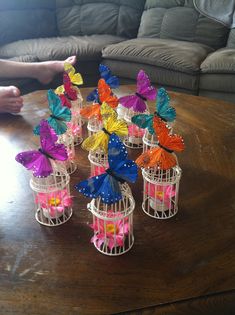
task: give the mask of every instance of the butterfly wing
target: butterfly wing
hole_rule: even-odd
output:
[[[89,93],[86,99],[89,103],[90,102],[99,103],[99,100],[98,89],[94,89],[90,94]]]
[[[143,129],[148,129],[148,130],[150,134],[154,134],[153,121],[153,117],[152,113],[151,115],[144,114],[141,114],[133,116],[131,120],[135,124],[139,127]]]
[[[170,101],[170,100],[169,96],[167,92],[164,88],[160,88],[158,91],[157,96],[156,109],[157,113],[163,120],[171,122],[175,120],[176,116],[176,112],[174,108],[169,105]]]
[[[71,80],[68,74],[64,72],[63,77],[64,92],[65,96],[66,96],[71,100],[77,100],[77,89],[71,84]]]
[[[102,104],[104,102],[109,103],[107,104],[113,108],[116,108],[118,105],[118,99],[113,93],[110,87],[105,81],[104,79],[100,79],[98,83],[98,89],[99,99]]]
[[[101,200],[105,203],[110,204],[115,202],[121,199],[122,197],[119,184],[114,178],[106,173],[96,176],[92,177],[87,180],[81,182],[74,187],[80,192],[87,197],[94,198],[102,197],[101,198]]]
[[[118,116],[116,111],[105,102],[103,102],[100,108],[100,112],[102,117],[102,120],[105,120],[109,118],[110,117],[114,117],[112,118],[117,119]]]
[[[60,85],[62,86],[58,86],[55,90],[55,92],[58,96],[59,95],[63,94],[65,90],[63,85]]]
[[[63,94],[59,94],[59,97],[61,101],[61,105],[64,106],[69,107],[67,108],[71,108],[72,104],[71,106],[71,101]]]
[[[179,152],[183,151],[185,147],[184,142],[182,137],[176,134],[169,134],[169,128],[168,131],[162,131],[158,136],[159,143],[166,148],[173,151]]]
[[[118,119],[112,116],[111,116],[106,120],[104,120],[103,124],[105,129],[111,134],[114,133],[118,135],[120,137],[127,136],[128,134],[128,129],[127,124],[124,120]]]
[[[147,168],[148,167],[158,167],[161,169],[165,170],[169,169],[173,167],[177,164],[176,156],[174,154],[170,153],[159,147],[157,147],[149,150],[143,153],[137,158],[136,162],[139,167]]]
[[[32,151],[27,151],[19,153],[16,157],[16,161],[23,165],[25,168],[32,171],[34,176],[37,177],[45,177],[49,176],[52,172],[52,167],[49,159],[44,155],[40,152],[35,150],[30,150]]]
[[[154,116],[153,119],[153,126],[155,133],[159,138],[160,134],[164,133],[165,134],[169,134],[170,130],[168,126],[166,124],[160,117],[156,116]]]
[[[50,125],[55,131],[58,135],[65,133],[67,129],[67,124],[65,123],[71,121],[71,113],[70,109],[64,106],[61,106],[61,101],[59,97],[51,90],[49,90],[48,93],[48,97],[49,107],[52,113],[52,115],[48,118],[48,122]]]
[[[69,63],[65,62],[64,67],[65,72],[69,75],[71,82],[76,85],[81,85],[83,84],[83,80],[81,74],[79,73],[75,73],[75,68]]]
[[[114,175],[120,178],[125,181],[134,183],[136,181],[138,174],[137,166],[135,162],[131,160],[127,160],[127,152],[126,148],[120,139],[117,135],[113,133],[110,137],[108,145],[108,159],[109,165]]]
[[[118,77],[114,76],[112,76],[111,71],[106,65],[100,64],[99,67],[99,71],[101,76],[111,88],[118,88],[119,86],[119,81]]]
[[[102,150],[105,152],[107,152],[108,147],[108,143],[109,137],[103,130],[97,132],[91,136],[85,139],[82,144],[82,148],[88,151],[91,151]]]
[[[93,117],[97,117],[100,121],[101,119],[101,106],[98,104],[92,104],[94,105],[89,105],[85,107],[84,107],[80,110],[80,114],[83,118],[87,119],[91,119]]]
[[[43,120],[42,120],[40,124],[40,139],[41,147],[43,151],[54,159],[56,160],[63,161],[67,160],[68,157],[66,147],[62,144],[61,144],[55,142],[59,139],[58,138],[55,132],[49,125],[47,121]]]
[[[156,93],[157,93],[156,89],[152,86],[148,76],[147,75],[143,70],[140,70],[137,76],[137,92],[147,99],[150,100],[155,100],[156,98]]]

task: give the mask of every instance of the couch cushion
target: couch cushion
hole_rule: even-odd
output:
[[[79,60],[96,60],[101,59],[101,49],[109,44],[120,42],[124,39],[116,36],[108,35],[94,35],[92,36],[85,36],[77,37],[73,36],[63,37],[23,40],[7,44],[0,47],[0,58],[9,58],[28,54],[36,56],[41,61],[50,60],[54,60],[58,59],[62,60],[66,58],[71,55],[77,55]]]
[[[144,64],[148,64],[170,70],[177,71],[184,73],[193,74],[198,73],[200,69],[200,64],[213,49],[205,45],[196,43],[191,43],[183,41],[170,40],[164,39],[140,38],[122,42],[122,43],[111,45],[103,49],[102,56],[106,59],[126,61]]]
[[[30,39],[32,38],[56,36],[57,32],[55,9],[55,5],[54,1],[42,0],[36,0],[32,1],[24,0],[9,0],[7,1],[1,1],[0,20],[0,45],[11,42],[21,39]]]
[[[208,55],[208,57],[203,61],[201,65],[201,69],[202,73],[231,73],[235,74],[235,49],[233,48],[224,48],[216,51]]]
[[[130,79],[136,82],[137,73],[138,73],[140,69],[144,70],[148,75],[152,83],[157,84],[155,85],[167,87],[174,90],[184,90],[190,91],[191,94],[197,94],[198,90],[198,86],[199,74],[192,74],[184,73],[168,69],[164,69],[160,67],[147,64],[115,60],[105,59],[102,63],[106,64],[112,71],[112,73],[123,79],[124,82]]]
[[[201,67],[201,71],[202,73],[200,77],[200,89],[210,91],[221,91],[231,93],[235,93],[235,48],[223,48],[211,54],[202,62]]]
[[[109,34],[131,38],[136,37],[142,13],[144,6],[145,0],[100,0],[57,0],[57,19],[59,35],[61,36],[74,35]]]
[[[142,16],[140,26],[138,33],[138,37],[153,37],[189,41],[205,44],[216,49],[225,46],[228,34],[228,28],[200,14],[195,8],[192,0],[168,0],[160,1],[146,0],[145,9]]]

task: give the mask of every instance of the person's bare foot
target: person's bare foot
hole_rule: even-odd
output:
[[[46,84],[50,83],[56,74],[61,73],[64,71],[64,65],[65,63],[69,63],[73,66],[76,62],[76,56],[71,56],[66,59],[67,60],[61,61],[49,61],[41,62],[36,64],[38,68],[36,74],[36,79],[40,82],[44,84]]]
[[[20,95],[20,91],[17,87],[13,86],[10,86],[6,87],[0,87],[0,113],[11,113],[15,114],[20,112],[23,105],[23,99]]]

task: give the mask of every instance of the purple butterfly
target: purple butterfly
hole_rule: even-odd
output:
[[[48,124],[47,120],[42,120],[40,123],[40,140],[41,146],[38,150],[34,150],[22,152],[17,155],[15,159],[25,167],[29,170],[32,170],[34,177],[46,177],[52,174],[53,170],[50,159],[56,160],[63,161],[67,160],[68,156],[65,146],[62,144],[57,144],[56,142],[58,138],[55,132]]]
[[[144,103],[148,100],[155,100],[156,98],[157,91],[156,90],[152,85],[151,87],[151,83],[146,73],[142,70],[140,70],[137,76],[137,90],[135,94],[134,95],[130,95],[119,98],[119,101],[121,105],[127,108],[131,108],[135,112],[144,112],[146,109],[146,103]]]

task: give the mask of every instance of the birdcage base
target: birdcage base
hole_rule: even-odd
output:
[[[35,217],[36,219],[38,223],[39,223],[46,226],[56,226],[61,225],[65,223],[71,218],[72,214],[73,213],[72,208],[65,209],[63,212],[58,212],[58,210],[55,214],[51,215],[48,210],[48,209],[39,208],[36,210]]]
[[[101,253],[108,256],[119,256],[126,253],[133,247],[134,241],[134,236],[132,235],[130,240],[124,242],[124,246],[115,246],[111,249],[109,249],[108,245],[107,247],[107,243],[103,243],[100,247],[96,244],[98,243],[93,243],[96,249]]]
[[[178,211],[178,207],[175,207],[175,206],[169,209],[168,206],[159,200],[151,198],[152,197],[147,197],[142,204],[142,208],[145,213],[149,216],[156,219],[168,219],[176,215]]]

